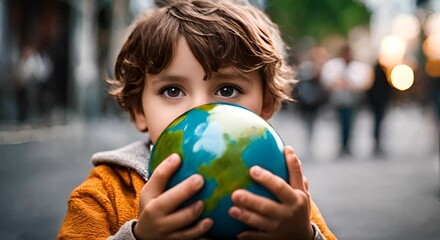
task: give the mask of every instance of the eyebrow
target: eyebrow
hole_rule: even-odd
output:
[[[151,79],[151,83],[154,84],[156,84],[162,82],[166,82],[171,81],[169,82],[176,81],[182,81],[186,78],[177,75],[161,74],[159,74]]]
[[[223,69],[217,72],[213,72],[212,76],[206,80],[238,80],[246,82],[252,82],[246,74],[239,70],[235,69]],[[182,76],[176,75],[164,74],[160,74],[151,79],[151,84],[158,84],[156,83],[171,81],[169,82],[176,81],[184,81],[186,78]]]
[[[251,78],[250,80],[247,75],[241,71],[236,69],[223,69],[217,72],[214,72],[210,78],[210,79],[214,79],[233,80],[242,80],[247,82],[251,82]]]

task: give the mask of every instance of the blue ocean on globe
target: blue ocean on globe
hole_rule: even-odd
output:
[[[172,153],[178,153],[182,159],[182,163],[180,167],[167,184],[167,189],[176,185],[193,174],[198,173],[204,177],[205,184],[199,192],[182,205],[187,206],[200,199],[204,201],[205,207],[204,211],[199,219],[207,217],[214,219],[214,224],[205,237],[213,239],[232,239],[241,232],[252,228],[228,216],[228,209],[234,205],[230,198],[233,191],[240,188],[271,199],[278,200],[273,194],[250,178],[249,170],[252,166],[257,165],[270,171],[288,182],[288,174],[283,152],[284,144],[282,140],[269,123],[253,112],[240,106],[227,103],[210,103],[193,108],[179,116],[166,128],[152,148],[149,164],[150,175],[159,164]]]

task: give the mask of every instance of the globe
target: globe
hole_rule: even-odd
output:
[[[203,105],[194,108],[177,117],[161,134],[152,149],[149,164],[149,175],[167,157],[173,153],[177,153],[181,156],[182,162],[180,167],[167,184],[167,189],[174,186],[195,173],[199,173],[203,176],[205,183],[202,189],[181,206],[187,206],[198,200],[203,200],[205,207],[203,212],[199,219],[208,217],[213,219],[214,225],[207,233],[205,237],[213,239],[232,239],[241,232],[253,228],[232,218],[228,214],[228,209],[234,205],[230,198],[233,191],[237,189],[245,189],[256,194],[279,201],[273,194],[250,178],[249,170],[252,166],[257,165],[279,176],[288,182],[288,175],[283,152],[284,144],[282,140],[269,123],[248,109],[233,104],[216,102]]]

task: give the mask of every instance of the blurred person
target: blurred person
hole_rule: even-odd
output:
[[[372,111],[374,120],[373,132],[374,142],[374,154],[379,155],[383,154],[381,139],[382,131],[382,123],[385,116],[386,110],[388,106],[391,92],[392,88],[388,81],[387,74],[383,66],[382,67],[377,61],[374,66],[374,72],[373,79],[371,87],[367,90],[366,95],[366,99],[368,104]]]
[[[351,155],[350,142],[352,132],[354,119],[361,96],[366,86],[368,86],[371,76],[371,69],[368,65],[353,59],[351,47],[346,43],[341,49],[337,57],[330,59],[323,65],[322,72],[322,78],[323,82],[330,91],[330,102],[336,109],[339,117],[340,135],[341,146],[340,149],[340,156]]]
[[[306,152],[311,153],[310,146],[314,130],[315,121],[319,112],[320,108],[324,106],[328,99],[328,92],[327,90],[321,81],[321,73],[322,67],[327,58],[327,53],[324,47],[315,47],[310,50],[310,60],[305,61],[300,64],[297,69],[299,82],[298,82],[294,91],[294,97],[298,102],[298,107],[302,118],[307,126],[308,144],[305,144],[310,147]]]
[[[15,75],[17,76],[16,81],[15,87],[17,103],[18,110],[17,115],[18,119],[17,119],[19,123],[23,123],[27,120],[28,102],[28,88],[27,90],[28,83],[32,81],[32,74],[30,70],[32,63],[32,53],[33,49],[29,46],[22,47],[22,49],[19,62],[18,62]]]
[[[251,110],[265,119],[269,119],[280,107],[282,100],[290,99],[292,76],[292,71],[287,65],[275,40],[279,37],[278,29],[260,10],[250,5],[238,6],[230,1],[173,1],[140,17],[120,52],[115,67],[115,78],[111,92],[124,110],[128,111],[138,130],[149,134],[150,142],[136,142],[121,149],[95,154],[91,159],[95,165],[89,177],[71,193],[66,217],[57,239],[106,239],[111,236],[115,239],[198,239],[215,224],[212,219],[207,218],[194,222],[203,211],[204,203],[199,201],[182,209],[178,207],[202,188],[204,179],[199,175],[194,175],[165,192],[165,185],[181,163],[180,155],[172,154],[148,176],[148,157],[150,148],[168,124],[185,111],[202,104],[219,101],[238,104]],[[284,152],[290,178],[289,184],[266,170],[256,167],[250,169],[251,178],[278,196],[283,196],[284,201],[276,202],[253,194],[245,190],[238,190],[232,193],[231,198],[235,205],[229,209],[230,216],[256,229],[243,232],[237,236],[249,239],[335,239],[309,194],[299,160],[291,147],[285,147]]]
[[[22,123],[27,121],[31,117],[43,117],[47,112],[46,105],[47,107],[47,82],[52,70],[52,62],[47,56],[40,53],[31,46],[26,44],[22,49],[20,58],[16,70],[17,81],[16,84],[16,93],[18,109],[18,122]]]

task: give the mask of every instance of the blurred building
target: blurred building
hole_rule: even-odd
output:
[[[76,118],[87,120],[107,114],[120,114],[121,110],[116,106],[116,102],[106,92],[107,86],[106,79],[113,78],[113,66],[118,52],[127,34],[127,27],[137,15],[154,5],[154,0],[13,0],[0,0],[0,129],[4,127],[22,125],[61,124]],[[254,4],[263,8],[266,0],[249,0]]]
[[[105,79],[112,77],[114,59],[120,46],[126,35],[125,29],[135,16],[143,9],[151,7],[153,1],[129,0],[18,0],[12,1],[0,0],[0,126],[39,123],[47,124],[56,123],[63,123],[73,118],[90,119],[108,113],[119,113],[116,103],[107,96]]]

